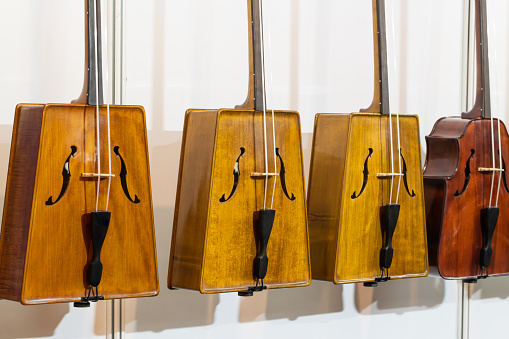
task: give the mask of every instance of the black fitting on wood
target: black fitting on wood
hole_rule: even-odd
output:
[[[487,269],[491,263],[492,253],[491,241],[496,227],[499,215],[500,209],[497,207],[488,207],[481,210],[481,223],[483,238],[483,246],[480,253],[480,265],[482,269]]]
[[[271,233],[275,217],[275,210],[269,209],[262,209],[255,215],[256,226],[257,255],[254,261],[254,277],[258,279],[263,280],[267,273],[268,265],[267,248]]]
[[[382,269],[389,269],[392,263],[393,255],[394,251],[392,245],[392,241],[393,237],[397,224],[399,216],[400,208],[400,204],[388,204],[385,206],[381,207],[381,217],[382,229],[384,234],[385,243],[380,252],[380,266]]]
[[[100,260],[100,256],[102,248],[108,229],[110,221],[111,216],[111,212],[103,211],[96,211],[91,213],[91,231],[93,250],[93,258],[88,268],[87,277],[87,281],[91,286],[96,287],[99,285],[102,277],[103,266]]]

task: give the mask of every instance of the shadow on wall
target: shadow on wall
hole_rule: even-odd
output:
[[[507,299],[509,296],[509,277],[491,277],[485,280],[480,280],[475,284],[471,285],[473,289],[471,300],[489,299],[494,298],[503,299]]]
[[[54,335],[56,329],[64,317],[69,311],[70,304],[57,304],[33,306],[25,306],[15,302],[2,300],[0,304],[0,339],[15,338],[31,338],[50,337]]]
[[[219,302],[219,295],[203,295],[195,291],[176,290],[170,291],[167,287],[167,282],[169,258],[173,223],[176,188],[178,177],[182,132],[167,132],[149,131],[149,141],[151,164],[152,192],[153,198],[155,230],[156,234],[160,292],[159,296],[126,301],[126,332],[161,332],[168,329],[209,325],[213,323],[215,310]]]
[[[425,308],[430,308],[439,306],[443,302],[445,295],[445,283],[441,278],[429,277],[423,278],[396,280],[380,284],[376,288],[365,287],[361,284],[356,284],[355,291],[355,305],[358,312],[364,315],[393,313],[400,314],[413,311],[419,311]]]
[[[244,298],[240,300],[239,323],[248,322],[279,319],[284,319],[295,320],[302,316],[342,312],[343,308],[342,286],[320,281],[312,281],[311,285],[307,287],[286,288],[267,291],[260,295],[250,298]]]

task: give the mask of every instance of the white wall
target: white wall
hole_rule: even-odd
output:
[[[247,42],[246,5],[244,0],[128,0],[126,4],[126,39],[127,103],[145,105],[148,117],[154,212],[156,225],[161,292],[159,297],[126,301],[123,316],[127,338],[251,338],[312,337],[369,338],[374,336],[400,338],[457,338],[461,332],[461,284],[436,278],[394,281],[371,290],[354,284],[341,286],[315,281],[310,287],[266,292],[249,299],[242,299],[233,294],[206,296],[190,291],[170,291],[165,287],[184,112],[188,108],[208,108],[231,107],[244,101],[247,89]],[[321,112],[353,112],[370,104],[372,93],[372,43],[371,0],[279,0],[265,3],[266,15],[270,20],[273,85],[269,93],[270,106],[279,109],[295,109],[301,113],[306,171],[309,163],[314,113]],[[18,102],[68,102],[79,95],[82,83],[83,53],[83,0],[0,0],[0,39],[2,46],[0,57],[0,155],[0,192],[4,192],[14,108]],[[390,54],[391,107],[401,113],[420,114],[422,141],[439,117],[461,113],[464,103],[464,0],[433,0],[421,1],[387,0],[387,20],[395,25],[396,38],[389,25],[389,47],[396,41],[396,52]],[[106,337],[109,332],[110,303],[101,303],[90,310],[77,310],[68,305],[24,307],[10,301],[0,301],[0,338],[80,338]],[[505,311],[509,308],[508,278],[495,278],[471,287],[469,337],[480,338],[488,334],[506,333]],[[499,111],[504,112],[509,103],[507,92],[507,48],[509,4],[503,1],[493,1],[498,40],[489,41],[498,54],[497,69],[493,64],[492,90],[500,92]],[[397,69],[393,68],[392,57],[396,58]]]

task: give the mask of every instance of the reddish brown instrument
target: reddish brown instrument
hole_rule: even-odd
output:
[[[504,159],[509,159],[509,141],[505,124],[495,119],[492,127],[490,98],[486,0],[476,0],[477,78],[477,91],[475,104],[472,110],[461,117],[453,117],[443,118],[437,121],[430,135],[426,138],[428,150],[424,176],[430,266],[434,267],[444,279],[464,279],[471,281],[493,275],[504,275],[509,273],[509,198]],[[500,191],[496,205],[498,186]],[[501,138],[499,148],[499,125]],[[495,159],[493,159],[493,148],[494,144]],[[491,188],[494,175],[493,193]]]
[[[83,94],[74,104],[18,105],[15,116],[0,242],[0,298],[18,301],[24,304],[38,304],[76,301],[76,306],[87,307],[90,301],[104,299],[150,296],[158,294],[158,283],[145,117],[143,106],[110,106],[111,144],[109,148],[107,133],[108,126],[107,109],[102,102],[100,30],[96,23],[100,22],[100,0],[90,0],[86,2],[87,20],[86,74]],[[109,209],[106,203],[110,177]],[[98,175],[102,181],[98,189]],[[99,171],[98,159],[103,165]],[[111,158],[111,173],[108,164]]]

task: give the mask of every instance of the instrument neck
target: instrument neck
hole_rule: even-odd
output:
[[[248,8],[248,34],[249,56],[249,76],[248,95],[246,101],[241,105],[236,107],[240,109],[254,109],[258,111],[263,111],[263,104],[265,95],[265,91],[263,77],[263,61],[262,48],[263,40],[262,17],[260,0],[247,0]]]
[[[86,15],[85,22],[85,69],[84,84],[82,92],[79,98],[72,102],[78,104],[97,105],[101,106],[104,104],[103,95],[102,70],[101,16],[101,9],[100,0],[85,0],[85,11]]]
[[[491,98],[490,89],[489,66],[488,32],[487,23],[487,9],[486,0],[475,0],[476,26],[476,73],[477,77],[476,86],[476,99],[473,107],[470,112],[462,114],[462,118],[474,119],[476,118],[491,119]]]
[[[373,21],[374,43],[374,90],[373,101],[369,108],[360,110],[361,112],[374,113],[390,114],[389,95],[388,70],[387,53],[386,25],[385,6],[385,0],[372,0],[373,6]]]

